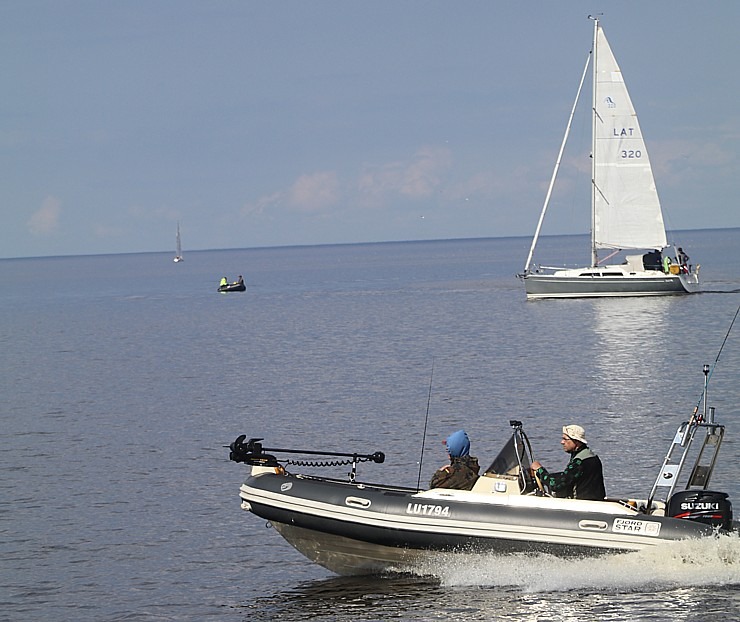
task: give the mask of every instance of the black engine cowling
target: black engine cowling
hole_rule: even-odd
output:
[[[733,516],[731,503],[726,493],[703,490],[689,490],[678,492],[672,495],[668,502],[667,511],[667,516],[695,521],[717,527],[723,530],[730,531],[732,527]]]

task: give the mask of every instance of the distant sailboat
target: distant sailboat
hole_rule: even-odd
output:
[[[591,17],[594,21],[593,49],[589,59],[593,66],[591,206],[592,210],[591,239],[592,264],[588,267],[569,269],[533,265],[533,255],[550,198],[575,110],[574,104],[555,168],[525,266],[524,273],[520,275],[524,282],[527,298],[550,298],[663,295],[691,293],[699,290],[698,266],[693,269],[682,249],[668,244],[659,200],[644,140],[619,67],[597,19]],[[642,250],[642,254],[627,255],[622,263],[606,265],[600,263],[625,250]],[[603,260],[598,257],[598,250],[611,251],[610,255]],[[576,100],[577,104],[587,71],[584,71]]]
[[[182,262],[184,259],[182,255],[181,246],[181,238],[180,234],[179,221],[177,225],[176,240],[176,254],[173,260],[175,263]]]

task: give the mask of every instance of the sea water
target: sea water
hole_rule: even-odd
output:
[[[530,242],[524,238],[463,240],[191,252],[177,265],[168,253],[0,260],[0,417],[3,445],[0,455],[0,620],[433,620],[437,619],[578,620],[669,620],[740,619],[740,542],[730,535],[711,542],[687,542],[627,555],[564,561],[550,556],[442,555],[432,557],[411,576],[342,579],[305,560],[260,519],[239,509],[238,489],[248,469],[229,461],[227,445],[239,434],[264,438],[265,446],[386,454],[385,464],[360,464],[359,479],[410,486],[426,482],[445,459],[441,440],[452,431],[464,427],[483,466],[492,460],[509,434],[509,420],[522,420],[538,460],[557,470],[567,461],[558,444],[563,423],[583,424],[593,447],[602,458],[609,495],[647,495],[677,426],[701,400],[703,363],[710,364],[709,401],[728,430],[711,487],[740,498],[735,466],[740,458],[740,325],[727,334],[740,302],[740,230],[680,232],[681,243],[701,269],[704,294],[666,298],[527,301],[518,278]],[[583,235],[542,239],[549,263],[582,261],[589,243]],[[216,293],[221,276],[232,279],[244,274],[247,293]],[[349,466],[324,469],[327,475],[345,477]]]

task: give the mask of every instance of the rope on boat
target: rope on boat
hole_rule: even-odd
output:
[[[278,460],[284,464],[305,467],[328,467],[352,465],[356,463],[364,462],[375,461],[373,457],[368,456],[364,457],[359,456],[355,459],[324,461],[290,460],[292,459]]]

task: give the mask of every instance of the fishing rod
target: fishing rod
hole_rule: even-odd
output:
[[[693,412],[692,418],[696,416],[703,401],[704,401],[706,411],[706,395],[708,382],[712,375],[719,361],[722,352],[728,339],[740,311],[740,304],[736,311],[725,336],[713,363],[705,373],[705,380],[704,387],[701,393],[696,406]]]
[[[703,372],[705,377],[704,384],[697,403],[693,410],[681,440],[681,446],[685,446],[688,439],[693,436],[699,423],[713,423],[713,417],[709,416],[710,421],[705,421],[707,418],[707,397],[709,380],[720,358],[722,352],[732,330],[735,322],[740,312],[740,305],[736,311],[725,336],[712,365],[704,365]],[[703,412],[699,411],[703,401]]]
[[[722,352],[731,332],[740,311],[740,305],[738,307],[712,365],[704,365],[703,371],[705,376],[703,388],[700,394],[697,404],[693,410],[682,439],[681,445],[685,446],[688,437],[693,435],[698,424],[704,422],[707,417],[707,393],[709,380],[720,358]],[[703,413],[698,412],[703,402]]]
[[[422,442],[420,455],[418,476],[417,483],[417,491],[420,491],[420,481],[421,477],[425,444],[430,406],[434,367],[435,362],[433,357],[432,361],[432,365],[428,395],[428,401],[426,411]]]

